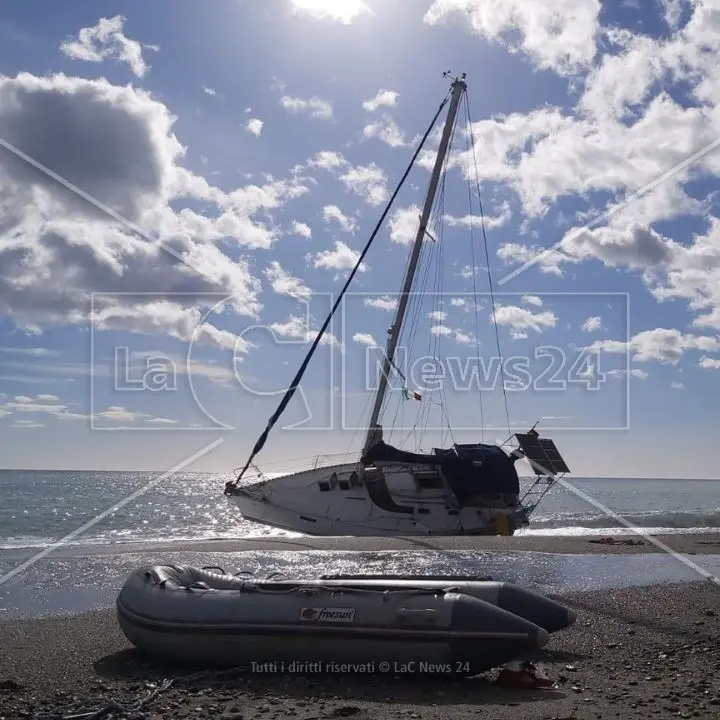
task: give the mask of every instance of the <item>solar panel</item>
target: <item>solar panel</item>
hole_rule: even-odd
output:
[[[516,434],[515,436],[523,453],[530,463],[537,475],[556,475],[562,473],[569,473],[570,471],[567,465],[557,449],[553,441],[549,439],[540,438],[534,433]]]

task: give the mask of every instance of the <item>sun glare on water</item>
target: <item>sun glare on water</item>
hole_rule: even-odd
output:
[[[349,25],[354,19],[362,14],[371,13],[371,10],[363,0],[292,0],[293,9],[297,12],[303,12],[320,18],[324,17],[333,19]]]

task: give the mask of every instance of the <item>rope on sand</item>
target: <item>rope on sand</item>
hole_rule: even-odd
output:
[[[101,698],[91,703],[79,702],[49,710],[43,710],[33,716],[33,720],[98,720],[102,718],[132,718],[133,715],[141,717],[142,711],[162,694],[175,685],[213,678],[217,678],[235,674],[243,670],[244,666],[237,666],[230,669],[202,671],[175,678],[165,679],[146,696],[131,703],[124,703],[113,699]]]

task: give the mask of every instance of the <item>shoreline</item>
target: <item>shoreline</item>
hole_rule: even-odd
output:
[[[552,635],[548,646],[530,657],[557,684],[544,690],[502,689],[493,684],[495,670],[469,679],[343,675],[279,675],[246,672],[201,677],[190,683],[180,681],[156,697],[135,718],[190,719],[215,716],[221,720],[273,720],[350,717],[360,720],[395,720],[403,718],[454,720],[483,716],[501,720],[516,718],[534,720],[561,719],[583,720],[667,718],[716,718],[720,712],[720,691],[715,683],[720,667],[720,593],[716,584],[700,582],[556,595],[579,614],[574,626]],[[0,622],[0,717],[20,718],[62,707],[95,709],[101,697],[132,703],[158,688],[163,678],[179,678],[196,670],[150,662],[131,647],[119,629],[114,611],[95,611],[76,616]]]
[[[441,551],[528,552],[556,554],[627,554],[668,552],[653,543],[653,538],[677,553],[689,554],[720,554],[720,533],[649,535],[635,533],[595,536],[517,535],[510,537],[493,536],[407,537],[321,537],[311,536],[289,537],[259,537],[231,539],[120,542],[100,545],[69,544],[59,547],[46,557],[50,559],[68,557],[98,555],[112,555],[143,552],[215,552],[219,553],[317,551],[354,552],[415,551],[422,550]],[[4,559],[27,559],[44,549],[39,548],[9,548],[3,550]],[[607,536],[615,541],[609,545],[598,541]]]

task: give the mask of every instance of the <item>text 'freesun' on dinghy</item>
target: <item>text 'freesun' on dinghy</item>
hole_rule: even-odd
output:
[[[568,626],[576,620],[572,611],[551,600],[511,584],[448,578],[441,580],[405,580],[401,578],[285,580],[258,581],[192,567],[150,566],[138,569],[126,581],[117,599],[118,622],[127,638],[141,651],[156,657],[194,664],[221,666],[243,666],[258,670],[266,662],[283,672],[309,672],[317,662],[322,672],[376,672],[474,675],[547,645],[550,633]]]
[[[540,438],[534,427],[526,434],[511,433],[506,444],[513,440],[518,445],[509,453],[501,446],[483,443],[453,444],[451,448],[435,448],[432,453],[407,451],[384,442],[380,418],[385,408],[391,377],[406,381],[396,364],[396,354],[408,308],[417,293],[415,285],[419,265],[428,239],[432,247],[442,244],[427,231],[439,186],[444,186],[448,150],[453,137],[460,104],[465,99],[470,141],[473,134],[464,76],[453,81],[451,91],[441,105],[417,149],[410,164],[343,287],[300,368],[237,477],[225,485],[225,493],[248,520],[310,535],[345,536],[442,535],[509,535],[529,524],[530,515],[558,477],[570,471],[551,439]],[[268,480],[259,470],[254,478],[245,475],[266,443],[268,435],[290,402],[315,351],[384,221],[397,195],[446,105],[448,112],[403,283],[388,339],[363,449],[357,461],[304,470]],[[536,478],[523,495],[515,462],[526,459]],[[490,281],[491,317],[498,335],[494,298]],[[405,397],[420,398],[420,394],[402,387]],[[502,387],[509,430],[504,374]],[[473,295],[477,318],[478,304],[476,291]],[[439,306],[433,315],[443,316]]]

